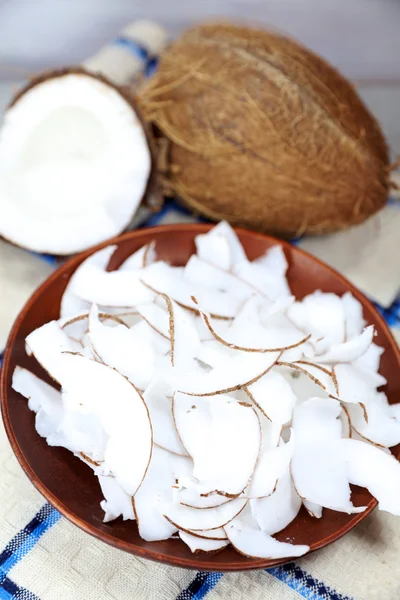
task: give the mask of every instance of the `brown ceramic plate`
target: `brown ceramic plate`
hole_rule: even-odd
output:
[[[27,357],[24,344],[25,337],[34,329],[50,320],[58,318],[61,297],[70,277],[78,265],[96,249],[111,243],[119,246],[112,260],[111,269],[115,268],[129,255],[151,240],[156,240],[158,257],[177,265],[183,265],[194,251],[194,236],[209,230],[210,225],[191,224],[187,225],[171,225],[141,230],[126,234],[81,254],[65,263],[31,297],[17,319],[9,336],[1,378],[1,394],[2,412],[8,436],[15,454],[29,478],[41,493],[67,518],[85,531],[118,548],[140,556],[177,566],[203,570],[230,571],[270,567],[286,561],[248,558],[229,548],[216,555],[194,554],[179,540],[148,543],[139,538],[135,522],[118,520],[107,524],[102,522],[103,514],[99,505],[101,498],[100,488],[90,469],[65,449],[50,447],[37,434],[34,427],[34,415],[28,408],[26,400],[11,388],[12,374],[16,365],[26,367],[42,377],[46,376],[34,359]],[[385,390],[391,403],[397,402],[400,396],[400,354],[385,322],[368,300],[343,277],[323,263],[297,248],[273,238],[243,230],[237,231],[250,259],[256,258],[278,242],[283,245],[289,264],[288,278],[292,290],[298,299],[317,289],[342,294],[349,290],[363,304],[365,320],[375,325],[378,335],[376,342],[385,348],[381,364],[381,372],[388,382]],[[354,487],[353,498],[355,505],[369,505],[364,513],[351,515],[325,510],[322,520],[312,519],[303,508],[294,522],[276,537],[281,540],[289,538],[296,544],[308,544],[314,552],[341,537],[367,516],[376,506],[376,502],[366,490]],[[400,457],[400,446],[395,449],[396,456]]]

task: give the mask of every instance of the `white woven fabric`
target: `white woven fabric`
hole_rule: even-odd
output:
[[[42,600],[173,600],[188,587],[196,574],[192,571],[170,567],[137,558],[108,546],[79,530],[62,517],[42,536],[40,540],[18,563],[9,574],[15,583],[33,593]],[[328,547],[296,563],[311,576],[343,595],[358,600],[397,600],[400,596],[400,519],[376,511],[346,536]],[[23,473],[11,450],[2,425],[0,427],[0,548],[4,548],[11,538],[28,523],[45,502]],[[275,599],[294,600],[302,597],[317,600],[334,598],[307,590],[299,593],[273,575],[262,571],[224,575],[209,594],[209,600]]]

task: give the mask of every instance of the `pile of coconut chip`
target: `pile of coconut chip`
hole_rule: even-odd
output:
[[[90,467],[98,478],[104,498],[101,504],[107,522],[119,518],[136,520],[141,537],[149,542],[178,536],[193,551],[217,551],[231,544],[241,553],[251,557],[274,558],[301,556],[309,550],[308,546],[281,542],[272,537],[295,519],[302,506],[317,520],[326,508],[353,514],[366,509],[352,504],[350,483],[368,488],[383,510],[400,515],[400,465],[387,449],[400,442],[400,409],[389,405],[385,394],[377,389],[386,382],[378,372],[382,349],[373,342],[374,328],[365,324],[360,303],[349,293],[340,296],[316,291],[299,302],[292,296],[285,275],[288,266],[281,246],[275,246],[255,261],[249,261],[234,231],[224,222],[196,240],[197,253],[181,268],[157,259],[157,248],[151,243],[128,258],[117,271],[105,271],[116,246],[108,246],[89,257],[74,273],[62,299],[60,320],[45,324],[26,338],[27,349],[61,387],[60,391],[19,366],[14,372],[13,388],[29,400],[29,408],[36,413],[36,430],[50,445],[67,448]]]

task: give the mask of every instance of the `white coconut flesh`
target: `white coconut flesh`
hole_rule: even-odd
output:
[[[275,490],[269,497],[250,499],[250,505],[252,513],[262,531],[270,535],[277,533],[289,525],[296,517],[302,505],[302,501],[297,493],[292,481],[292,479],[288,466],[286,471],[279,479]]]
[[[176,502],[165,508],[165,515],[168,520],[176,525],[177,529],[190,529],[194,531],[213,530],[223,527],[238,515],[247,504],[247,499],[241,498],[236,498],[229,502],[225,503],[219,506],[208,509],[197,509],[185,506]]]
[[[23,396],[28,399],[28,405],[31,410],[36,413],[35,421],[37,430],[40,435],[47,438],[58,428],[63,416],[61,393],[51,386],[30,372],[20,367],[16,367],[13,376],[12,384],[13,388]]]
[[[108,270],[115,246],[105,247],[82,262],[70,279],[62,299],[60,320],[44,324],[26,337],[26,349],[62,389],[56,389],[28,371],[17,366],[13,378],[13,388],[27,399],[29,408],[36,413],[35,430],[51,445],[64,447],[85,463],[100,483],[105,521],[136,519],[140,536],[148,542],[179,537],[192,552],[220,552],[229,544],[247,556],[267,559],[299,556],[308,551],[308,546],[296,544],[296,537],[280,542],[273,537],[295,521],[302,506],[313,519],[324,519],[324,508],[353,514],[366,510],[352,498],[351,484],[367,488],[378,501],[380,509],[399,514],[400,465],[388,449],[400,443],[400,412],[379,388],[387,382],[378,371],[383,349],[374,343],[374,328],[364,321],[361,304],[349,292],[341,297],[318,290],[301,300],[293,297],[286,281],[287,261],[279,246],[250,262],[235,233],[225,222],[195,239],[197,252],[185,266],[175,267],[161,260],[153,242],[127,257],[117,270]]]
[[[173,398],[173,414],[177,430],[183,444],[194,463],[193,476],[203,488],[203,495],[207,495],[215,491],[229,497],[237,496],[245,489],[253,473],[260,450],[261,442],[261,429],[258,417],[251,405],[238,402],[231,398],[224,396],[217,398],[198,398],[178,393]],[[242,437],[242,444],[237,443]]]
[[[323,508],[322,506],[312,502],[303,499],[303,505],[306,510],[311,517],[316,518],[318,519],[322,517],[323,512]]]
[[[220,540],[218,541],[225,540],[226,542],[227,538],[224,530],[223,527],[211,530],[201,530],[197,531],[189,530],[180,530],[193,536],[193,537],[197,537],[205,539]]]
[[[231,271],[235,265],[243,261],[247,261],[247,257],[242,245],[235,231],[230,227],[228,223],[223,221],[216,225],[209,233],[197,235],[195,241],[198,257],[224,269],[227,271]]]
[[[229,502],[234,499],[220,494],[216,491],[205,494],[205,487],[201,484],[192,476],[188,479],[180,478],[179,483],[182,487],[179,491],[179,499],[181,504],[190,508],[205,509],[215,508]]]
[[[115,88],[89,75],[72,73],[48,79],[26,91],[6,113],[0,133],[0,210],[2,215],[0,234],[14,243],[35,251],[56,254],[71,254],[87,248],[119,233],[127,227],[143,197],[151,171],[151,157],[145,133],[134,109]]]
[[[247,506],[241,513],[223,528],[226,534],[233,547],[240,553],[249,557],[266,558],[277,558],[296,557],[301,556],[308,552],[310,548],[306,545],[296,545],[279,541],[261,530],[250,510]]]
[[[292,438],[288,443],[282,442],[279,446],[271,448],[265,448],[260,456],[253,475],[252,480],[246,492],[248,498],[264,498],[270,496],[276,488],[278,483],[288,470],[292,457],[294,449],[294,443]]]
[[[180,531],[179,534],[180,539],[190,548],[193,553],[202,552],[215,552],[224,548],[229,544],[229,540],[218,540],[207,538],[201,538],[192,535],[184,531]]]
[[[82,312],[87,312],[90,307],[90,303],[80,295],[76,295],[74,292],[75,287],[79,282],[82,272],[86,273],[86,269],[94,268],[103,271],[107,268],[109,262],[116,249],[116,246],[106,246],[106,247],[92,254],[80,264],[71,277],[64,292],[61,303],[60,312],[60,318],[67,318],[73,317]]]
[[[173,417],[172,406],[172,395],[173,391],[169,385],[163,382],[157,381],[153,381],[146,389],[143,394],[143,398],[149,411],[151,421],[153,430],[153,439],[155,444],[174,454],[186,456],[187,452],[182,443],[177,431]]]
[[[140,535],[147,541],[167,539],[177,532],[177,527],[164,517],[164,511],[174,500],[174,487],[178,478],[191,473],[192,469],[192,464],[190,459],[169,452],[154,445],[151,461],[145,478],[141,487],[135,495],[133,502]]]
[[[99,481],[104,498],[104,499],[101,503],[101,507],[105,513],[104,520],[105,523],[112,521],[121,516],[125,520],[131,520],[135,519],[131,496],[125,492],[112,476],[105,476],[99,475]]]
[[[297,399],[289,384],[281,374],[270,370],[268,373],[247,387],[250,398],[254,401],[267,418],[273,422],[282,425],[286,424],[291,420],[295,404]]]
[[[93,304],[89,314],[88,323],[88,335],[93,353],[104,363],[114,368],[123,375],[127,377],[141,389],[145,389],[153,378],[155,370],[156,352],[152,347],[150,341],[135,334],[133,330],[123,325],[117,325],[113,327],[108,327],[99,320],[97,305]]]

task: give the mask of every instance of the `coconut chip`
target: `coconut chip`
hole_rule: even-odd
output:
[[[180,539],[190,548],[193,553],[204,552],[215,552],[221,550],[229,544],[229,540],[216,540],[208,538],[200,538],[200,537],[191,535],[186,532],[181,530],[179,534]]]
[[[260,450],[261,442],[261,428],[257,415],[252,407],[222,395],[218,399],[210,398],[197,398],[176,393],[173,400],[173,414],[178,433],[185,448],[194,461],[193,475],[203,489],[202,495],[206,496],[212,491],[228,497],[235,497],[245,489],[253,473]]]

